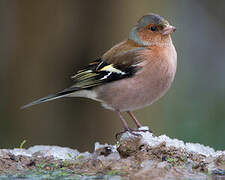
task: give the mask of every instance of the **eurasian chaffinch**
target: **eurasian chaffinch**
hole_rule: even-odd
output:
[[[23,108],[63,97],[83,97],[92,99],[101,102],[103,107],[117,112],[123,124],[125,131],[132,131],[121,114],[121,112],[127,112],[135,122],[138,129],[142,126],[132,113],[131,111],[150,105],[164,95],[171,85],[175,76],[177,60],[177,56],[176,51],[170,36],[176,29],[172,26],[162,17],[156,14],[151,13],[143,16],[131,30],[128,39],[114,46],[99,58],[93,62],[92,62],[85,68],[77,72],[72,78],[74,81],[74,85],[59,92],[37,100],[22,107]]]

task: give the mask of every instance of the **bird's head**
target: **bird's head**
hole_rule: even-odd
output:
[[[147,14],[142,17],[132,29],[130,32],[129,39],[130,39],[143,46],[160,45],[167,43],[170,41],[170,34],[172,34],[176,29],[175,27],[170,25],[168,21],[162,17],[156,14],[150,13],[152,14]]]

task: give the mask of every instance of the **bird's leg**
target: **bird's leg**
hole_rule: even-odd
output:
[[[124,129],[124,131],[118,133],[117,132],[115,136],[118,141],[118,137],[122,134],[128,131],[130,133],[133,135],[137,136],[141,136],[140,135],[133,132],[135,130],[130,129],[128,126],[127,122],[126,121],[121,114],[120,110],[119,112],[118,110],[117,113],[119,117],[122,122]]]
[[[138,128],[142,127],[142,126],[139,121],[138,121],[134,115],[131,111],[127,111],[127,112],[129,115],[133,120],[137,127]],[[136,131],[140,131],[144,132],[148,131],[153,134],[153,133],[150,129],[148,130],[133,130]]]
[[[120,110],[119,112],[118,110],[117,113],[119,117],[122,122],[124,130],[126,131],[130,130],[129,129],[128,125],[126,121],[121,114]]]
[[[131,111],[127,111],[127,112],[129,115],[133,120],[137,127],[138,128],[142,127],[141,126],[140,122],[139,122]]]

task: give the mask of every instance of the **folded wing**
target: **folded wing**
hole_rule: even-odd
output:
[[[135,51],[133,50],[124,52],[110,59],[103,60],[100,58],[91,63],[85,68],[79,71],[73,76],[71,77],[74,81],[74,85],[59,92],[55,94],[50,95],[43,98],[39,99],[24,106],[21,108],[26,108],[31,106],[63,97],[69,96],[71,94],[77,91],[82,90],[90,90],[94,87],[104,84],[112,82],[118,80],[131,77],[138,71],[142,68],[138,65],[141,62],[138,57],[139,56],[139,52],[143,48],[139,48]]]

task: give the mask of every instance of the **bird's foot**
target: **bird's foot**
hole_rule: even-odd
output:
[[[124,133],[128,132],[133,135],[136,136],[142,136],[139,134],[134,132],[137,130],[134,129],[128,128],[124,130],[124,131],[116,133],[115,137],[117,141],[118,139],[119,141],[119,136],[120,136]]]
[[[148,132],[154,135],[153,131],[147,127],[148,128],[142,127],[140,127],[134,131],[139,132]]]
[[[116,133],[115,137],[118,142],[120,136],[124,133],[128,132],[132,135],[136,136],[140,136],[142,135],[138,132],[145,132],[143,133],[148,132],[149,132],[153,134],[154,135],[152,131],[149,129],[143,129],[139,128],[141,129],[137,129],[127,128],[129,129],[125,129],[124,131]]]

